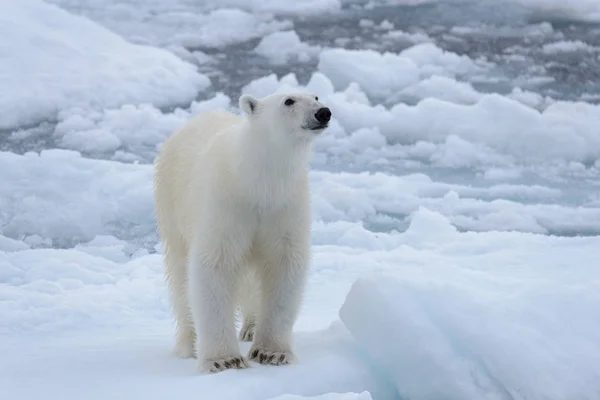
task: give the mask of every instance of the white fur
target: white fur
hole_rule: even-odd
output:
[[[262,363],[278,365],[293,362],[291,343],[292,329],[298,314],[309,266],[311,219],[308,171],[312,140],[323,130],[309,130],[316,122],[314,115],[322,106],[311,93],[275,94],[259,100],[246,95],[240,97],[239,106],[248,116],[242,117],[223,111],[210,111],[197,116],[165,142],[156,163],[155,192],[159,230],[165,249],[166,276],[168,281],[171,301],[177,321],[176,352],[180,357],[197,357],[201,371],[215,372],[229,368],[243,368],[248,366],[247,358],[241,356],[235,330],[235,312],[241,308],[244,322],[240,334],[241,340],[254,340],[249,353],[250,358]],[[287,98],[296,100],[292,106],[284,105]]]

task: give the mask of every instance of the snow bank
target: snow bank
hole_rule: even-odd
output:
[[[266,36],[262,39],[255,49],[257,53],[269,59],[272,64],[281,65],[289,61],[294,59],[300,62],[305,62],[320,52],[320,46],[311,46],[302,42],[295,31],[286,31],[282,32],[276,32]]]
[[[388,52],[382,53],[371,50],[360,50],[328,49],[321,52],[318,69],[331,79],[336,88],[342,89],[352,82],[358,83],[367,94],[380,97],[388,97],[394,93],[433,75],[452,77],[468,74],[480,70],[480,66],[466,56],[461,56],[443,50],[431,43],[422,43],[413,46],[397,54]]]
[[[191,102],[199,92],[211,84],[208,78],[197,72],[194,66],[163,50],[129,43],[111,32],[85,18],[73,15],[53,5],[37,0],[26,0],[18,2],[3,2],[0,8],[0,36],[11,39],[0,42],[0,107],[3,111],[0,117],[0,128],[6,129],[20,125],[34,124],[44,119],[53,119],[58,111],[72,107],[110,108],[129,103],[149,102],[159,107]]]
[[[433,252],[417,265],[407,265],[397,261],[396,267],[360,278],[353,285],[340,311],[340,317],[369,359],[373,369],[394,380],[401,397],[415,400],[437,398],[467,400],[516,398],[539,399],[594,398],[600,391],[600,340],[596,334],[600,327],[598,310],[600,306],[600,271],[589,255],[599,243],[599,238],[577,239],[561,239],[524,235],[458,233],[449,229],[448,222],[432,213],[423,212],[407,232],[415,243],[424,240],[431,241],[430,232],[446,232],[434,241]],[[411,252],[410,246],[401,251]]]

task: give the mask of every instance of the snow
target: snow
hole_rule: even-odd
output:
[[[407,87],[394,96],[394,99],[399,98],[406,98],[420,100],[427,98],[434,98],[454,103],[463,104],[474,104],[484,96],[475,90],[471,84],[457,81],[451,78],[434,75],[413,85]]]
[[[132,398],[161,399],[167,397],[180,399],[215,398],[227,400],[243,399],[261,400],[293,395],[312,398],[326,394],[325,400],[369,400],[368,395],[357,395],[366,392],[381,399],[394,399],[393,388],[381,383],[381,379],[371,372],[356,353],[352,341],[341,328],[297,335],[297,353],[306,361],[302,364],[277,369],[253,364],[251,368],[243,371],[226,371],[220,374],[200,375],[194,371],[194,360],[179,360],[172,358],[166,349],[171,345],[168,327],[163,323],[149,325],[135,333],[128,331],[128,338],[113,334],[121,329],[117,325],[105,335],[79,337],[67,336],[48,339],[20,349],[14,347],[18,342],[11,340],[1,342],[0,350],[11,358],[10,366],[0,361],[0,382],[4,392],[16,399],[35,399],[47,397],[48,393],[65,398],[84,398],[92,400],[112,399],[123,400]],[[345,398],[335,397],[334,393],[348,393]],[[47,295],[40,300],[42,304],[53,295]],[[37,336],[23,335],[31,340],[36,340]],[[70,349],[68,353],[59,353],[61,349]],[[98,285],[98,292],[102,291],[102,285]],[[74,292],[82,289],[70,288]],[[123,282],[124,289],[129,286]],[[335,364],[335,371],[330,370]]]
[[[166,36],[160,35],[157,39],[162,41],[167,40],[167,44],[180,44],[187,47],[198,47],[202,46],[211,47],[218,47],[239,42],[241,37],[245,39],[250,38],[259,37],[265,34],[287,26],[285,23],[268,20],[264,21],[253,14],[237,9],[227,9],[223,8],[212,11],[204,15],[194,15],[188,20],[183,22],[187,24],[185,33],[180,33],[176,32],[172,35]],[[164,23],[167,30],[177,26],[179,31],[178,25],[172,25],[175,21],[167,19]],[[177,20],[180,18],[172,18]]]
[[[328,244],[316,244],[309,289],[295,338],[300,364],[287,368],[254,367],[247,371],[195,377],[193,360],[182,361],[170,358],[171,328],[159,254],[128,257],[121,241],[101,237],[75,249],[32,249],[0,254],[3,299],[0,333],[6,337],[0,347],[12,366],[2,365],[3,388],[18,398],[36,398],[49,390],[59,390],[67,398],[84,394],[88,399],[137,395],[157,399],[166,393],[181,398],[213,393],[221,398],[263,399],[290,393],[306,396],[367,390],[373,398],[394,399],[386,375],[391,374],[401,395],[417,399],[441,392],[460,398],[480,398],[486,393],[496,393],[503,384],[509,392],[526,394],[532,398],[581,398],[598,390],[598,347],[595,339],[599,276],[589,257],[600,245],[599,238],[561,238],[501,232],[459,233],[445,217],[421,207],[414,215],[406,233],[374,234],[355,224],[317,224],[316,233],[328,238]],[[341,305],[340,315],[348,331],[336,323],[328,327]],[[36,338],[35,342],[22,349],[16,343]],[[337,245],[330,241],[339,235],[332,228],[344,233]],[[119,385],[101,385],[106,379]],[[119,330],[119,338],[108,334]],[[60,352],[68,345],[69,353]]]
[[[3,235],[14,238],[25,238],[36,234],[51,241],[53,245],[62,247],[93,239],[97,235],[115,235],[129,239],[133,236],[149,241],[154,239],[155,224],[151,189],[152,166],[147,164],[129,164],[84,158],[75,152],[63,150],[44,150],[39,154],[31,153],[20,155],[0,151],[0,166],[5,184],[0,188],[0,224],[3,228]],[[314,220],[327,222],[346,221],[358,223],[364,220],[377,221],[383,212],[407,216],[423,205],[447,216],[458,227],[476,231],[499,230],[511,230],[542,233],[560,233],[578,231],[599,233],[600,209],[552,204],[565,195],[561,190],[537,185],[499,184],[478,188],[465,185],[436,182],[424,174],[397,176],[380,173],[334,173],[314,170],[310,177],[313,184]],[[69,183],[64,187],[55,185],[56,181]],[[524,198],[533,204],[525,204],[518,201]]]
[[[36,123],[43,119],[54,118],[57,112],[73,107],[84,108],[116,107],[133,102],[148,102],[160,107],[176,103],[190,103],[199,92],[210,85],[208,78],[196,71],[195,67],[162,50],[129,43],[113,33],[87,19],[70,14],[57,7],[38,0],[25,0],[21,2],[3,2],[0,17],[0,36],[11,39],[0,42],[0,85],[3,89],[0,99],[0,129]]]
[[[435,76],[419,80],[417,74],[411,78],[415,83],[406,82],[410,76],[397,73],[395,61],[405,59],[401,57],[392,58],[385,68],[389,68],[389,75],[381,74],[379,70],[371,70],[371,65],[365,60],[337,71],[322,67],[323,58],[328,59],[327,50],[321,54],[321,74],[314,74],[305,86],[299,85],[295,75],[289,74],[279,80],[272,74],[255,81],[245,87],[243,92],[261,96],[274,91],[288,91],[300,89],[316,90],[332,110],[334,117],[345,131],[350,132],[365,128],[375,128],[392,144],[396,143],[413,146],[412,152],[425,142],[432,144],[421,155],[429,157],[431,161],[444,165],[472,165],[486,157],[488,162],[496,158],[502,162],[532,162],[561,160],[587,163],[600,157],[600,137],[595,133],[600,120],[600,106],[582,102],[555,101],[540,111],[530,106],[543,100],[537,97],[532,98],[525,93],[516,91],[509,98],[496,93],[486,94],[476,92],[470,85],[447,78]],[[423,100],[414,105],[399,103],[388,109],[370,105],[368,99],[362,91],[363,87],[367,95],[422,96]],[[336,50],[342,57],[337,59],[331,54],[332,61],[338,64],[347,50]],[[387,56],[371,51],[359,51],[377,58]],[[393,87],[406,89],[398,93],[392,93]],[[346,83],[350,76],[356,76],[355,80]],[[336,92],[334,88],[344,90]]]
[[[560,239],[541,240],[535,236],[516,236],[493,232],[457,234],[443,218],[426,210],[420,210],[416,224],[406,231],[413,243],[433,242],[427,262],[417,265],[398,264],[397,268],[360,278],[353,285],[340,311],[341,319],[375,368],[391,376],[401,396],[415,400],[435,398],[457,399],[484,399],[525,398],[529,399],[590,398],[600,391],[600,350],[597,340],[600,274],[587,255],[600,243],[598,238]],[[529,255],[536,251],[541,256],[531,260]]]
[[[193,101],[187,109],[178,108],[169,113],[165,113],[150,104],[130,105],[124,105],[117,109],[106,109],[100,112],[83,115],[78,114],[64,113],[59,115],[59,121],[55,128],[54,134],[64,148],[76,150],[90,154],[100,154],[121,151],[125,151],[137,158],[151,149],[153,154],[158,144],[165,140],[170,134],[184,124],[187,119],[204,110],[215,108],[230,108],[230,99],[222,93],[218,93],[213,97],[204,101]]]
[[[311,46],[302,42],[295,31],[282,31],[273,33],[262,38],[262,39],[255,49],[258,54],[268,58],[271,63],[275,65],[284,64],[289,61],[295,61],[304,62],[308,61],[321,51],[319,46]]]
[[[290,26],[289,21],[275,19],[270,12],[260,12],[248,2],[249,7],[244,7],[235,1],[223,2],[189,2],[176,0],[166,3],[159,1],[132,1],[99,0],[82,2],[78,0],[50,0],[50,1],[91,19],[99,23],[132,42],[162,47],[174,52],[181,50],[183,46],[194,47],[218,47],[246,41]],[[261,5],[257,2],[254,6]]]
[[[361,50],[327,49],[321,53],[318,66],[319,70],[329,77],[337,88],[343,88],[352,82],[358,83],[367,94],[377,96],[386,97],[409,86],[417,83],[422,79],[437,75],[452,77],[480,71],[482,67],[466,56],[461,56],[443,50],[431,43],[419,43],[399,53],[386,52],[382,54],[373,50]]]
[[[473,105],[462,105],[429,98],[424,100],[415,107],[398,104],[391,109],[392,121],[381,121],[380,130],[390,138],[402,141],[424,139],[434,142],[446,140],[454,135],[470,142],[483,144],[501,152],[521,159],[534,158],[562,158],[569,161],[585,161],[600,157],[600,140],[594,127],[600,122],[600,106],[583,103],[557,102],[549,106],[541,113],[518,102],[497,94],[489,94]],[[527,136],[520,134],[520,127],[528,126]],[[482,126],[489,127],[484,131],[480,130]],[[443,125],[436,121],[444,121]]]
[[[4,185],[0,188],[1,223],[3,234],[13,237],[23,237],[35,234],[51,239],[55,245],[64,246],[73,241],[77,242],[90,240],[96,235],[104,232],[105,226],[122,221],[126,221],[133,225],[133,229],[142,230],[144,224],[153,213],[152,205],[150,201],[152,172],[149,167],[82,158],[79,153],[62,150],[43,150],[41,154],[31,153],[23,155],[6,152],[0,152],[0,168],[3,172]],[[63,187],[57,187],[55,182],[69,182]],[[34,175],[37,179],[28,179]],[[149,225],[148,230],[154,229]]]
[[[80,398],[341,400],[454,399],[595,399],[600,391],[600,342],[597,338],[600,274],[597,264],[600,242],[600,107],[592,69],[599,50],[595,28],[576,23],[552,25],[546,18],[595,19],[595,1],[518,0],[540,23],[504,19],[501,29],[478,22],[443,25],[454,7],[415,0],[363,2],[331,0],[212,0],[203,2],[146,0],[26,0],[0,3],[0,31],[7,40],[0,44],[0,348],[0,388],[9,399]],[[312,262],[306,295],[293,337],[299,365],[267,368],[253,363],[252,369],[199,376],[194,361],[172,357],[174,327],[165,285],[152,196],[153,160],[166,137],[203,110],[221,108],[236,112],[240,92],[260,96],[297,90],[312,90],[334,112],[330,127],[316,140],[310,175],[312,203]],[[504,61],[533,75],[514,78]],[[408,17],[386,13],[401,3]],[[549,72],[569,71],[568,85]],[[575,70],[568,62],[571,56],[585,58]],[[585,88],[569,98],[571,85]]]

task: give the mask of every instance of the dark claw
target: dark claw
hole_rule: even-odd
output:
[[[284,361],[285,357],[286,356],[282,354],[280,357],[279,362],[282,363]]]
[[[239,368],[241,363],[241,360],[239,358],[235,358],[233,361],[236,367]]]
[[[256,358],[258,354],[258,353],[259,352],[257,348],[256,350],[254,350],[252,354],[252,358]]]
[[[216,362],[213,364],[215,368],[220,369],[220,364]]]
[[[225,360],[224,365],[226,368],[230,368],[231,366],[231,365],[227,360],[226,362]]]
[[[264,363],[265,358],[266,360],[266,355],[263,353],[261,353],[260,358],[260,362],[261,364]]]
[[[270,363],[274,360],[275,355],[272,355],[268,357],[267,362]]]

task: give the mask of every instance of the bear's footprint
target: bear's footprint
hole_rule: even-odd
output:
[[[215,373],[223,371],[230,369],[242,369],[249,368],[250,365],[245,357],[241,356],[235,356],[233,357],[228,357],[221,359],[213,359],[205,361],[202,370],[211,373]]]
[[[252,349],[249,355],[250,359],[264,365],[283,365],[292,364],[294,361],[294,357],[292,352],[288,351],[272,351],[264,349]]]

